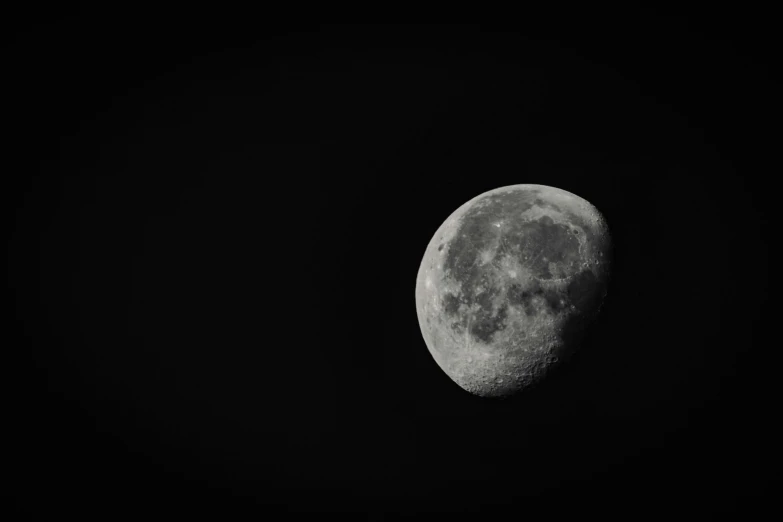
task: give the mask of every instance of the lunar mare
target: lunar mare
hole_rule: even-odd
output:
[[[416,302],[419,324],[428,349],[441,369],[464,390],[483,397],[500,397],[512,395],[540,381],[549,370],[571,355],[577,347],[585,329],[596,316],[605,296],[611,268],[612,242],[605,219],[593,205],[578,196],[557,188],[541,185],[513,185],[486,192],[465,203],[450,215],[435,233],[426,249],[417,275]]]

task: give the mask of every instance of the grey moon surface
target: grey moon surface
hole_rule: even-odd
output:
[[[606,221],[599,211],[585,199],[564,190],[544,185],[523,184],[497,188],[479,195],[459,207],[440,226],[427,246],[417,274],[415,295],[418,320],[427,347],[440,368],[464,390],[482,397],[505,397],[513,395],[541,381],[551,369],[565,360],[576,350],[586,329],[598,314],[606,294],[611,269],[612,241]]]

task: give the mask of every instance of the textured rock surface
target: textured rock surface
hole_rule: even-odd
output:
[[[496,189],[480,195],[460,207],[438,229],[426,249],[416,280],[416,302],[419,321],[426,344],[439,366],[462,388],[479,396],[500,397],[513,394],[538,381],[554,366],[574,351],[585,328],[596,315],[604,298],[611,266],[611,240],[605,220],[595,207],[580,197],[556,188],[540,185],[515,185]]]

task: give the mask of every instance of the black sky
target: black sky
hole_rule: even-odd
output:
[[[5,187],[12,326],[3,371],[11,510],[21,518],[74,512],[96,520],[132,518],[148,513],[289,516],[310,510],[416,516],[431,511],[487,517],[503,514],[647,519],[676,511],[698,517],[761,512],[772,500],[775,445],[767,286],[770,280],[772,140],[771,36],[762,16],[672,17],[645,11],[587,23],[528,22],[517,26],[254,26],[248,22],[85,14],[39,19],[20,14],[4,53],[8,113]],[[578,193],[605,214],[615,240],[615,271],[606,304],[579,355],[541,387],[513,401],[487,401],[465,393],[436,366],[420,335],[413,298],[416,270],[431,235],[454,209],[481,192],[515,183],[540,183]]]

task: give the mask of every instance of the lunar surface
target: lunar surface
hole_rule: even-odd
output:
[[[477,196],[460,207],[440,226],[427,247],[417,275],[416,300],[418,318],[426,345],[440,368],[463,389],[482,397],[504,397],[512,395],[540,381],[551,369],[570,356],[577,347],[586,328],[598,313],[605,296],[611,267],[611,239],[605,219],[593,205],[572,193],[545,185],[515,185],[496,189]]]

